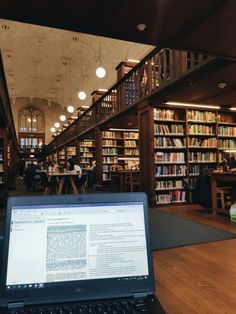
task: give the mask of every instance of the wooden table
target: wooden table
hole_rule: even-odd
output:
[[[49,185],[52,180],[52,178],[56,178],[58,181],[58,185],[57,194],[62,194],[65,183],[65,178],[68,178],[70,183],[70,185],[74,194],[79,194],[78,189],[74,181],[74,177],[78,177],[78,173],[70,171],[66,171],[68,172],[47,172],[48,181]],[[45,195],[49,194],[50,190],[50,186],[46,186],[44,193],[44,195]]]
[[[235,182],[236,184],[236,172],[213,172],[208,175],[210,175],[211,187],[211,206],[214,213],[217,206],[217,187],[219,187],[219,183],[226,182],[232,183]]]

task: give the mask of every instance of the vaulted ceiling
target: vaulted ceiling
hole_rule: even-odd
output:
[[[146,55],[153,47],[147,45],[84,34],[76,32],[68,31],[16,22],[7,20],[0,20],[0,42],[6,78],[10,96],[13,99],[20,97],[40,98],[45,99],[49,102],[56,102],[64,106],[71,104],[77,107],[91,104],[91,93],[97,89],[109,89],[117,80],[115,67],[121,62],[129,58],[134,59],[139,59]],[[95,73],[96,68],[101,65],[106,69],[106,77],[100,80]],[[78,92],[81,90],[85,91],[88,97],[84,101],[78,100]]]
[[[223,57],[233,61],[236,60],[236,0],[147,0],[143,1],[129,0],[112,1],[108,0],[71,1],[67,0],[60,0],[56,2],[41,0],[30,1],[4,0],[0,2],[0,18],[53,27],[72,31],[71,37],[76,36],[76,32],[86,33],[140,43],[180,49],[206,53],[215,56]],[[217,75],[207,75],[201,78],[198,83],[191,84],[184,94],[179,91],[174,95],[179,98],[190,98],[195,101],[224,102],[235,103],[236,74],[234,77],[234,63],[221,68]],[[58,52],[57,41],[62,38],[65,43],[61,49],[61,56],[69,56],[68,51],[75,50],[74,46],[79,45],[78,41],[68,43],[61,34],[56,35],[56,30],[50,31],[52,38],[48,41],[42,36],[37,36],[30,42],[30,48],[34,40],[38,41],[36,50],[43,51],[44,48],[53,49],[55,56]],[[52,80],[57,81],[57,71],[61,66],[61,62],[54,60],[54,68]],[[119,44],[113,43],[115,51],[108,53],[108,59],[116,58]],[[86,66],[93,57],[97,55],[97,48],[93,47],[88,55]],[[218,83],[222,80],[226,80],[227,88],[223,92],[218,90]],[[23,39],[22,44],[18,43],[20,50],[27,46],[27,39]],[[32,69],[32,76],[37,71],[37,59]],[[138,30],[138,24],[146,24],[143,31]],[[46,89],[54,91],[55,87],[49,84]],[[103,46],[109,46],[107,39],[103,39]],[[95,88],[109,87],[91,85]],[[49,63],[45,62],[45,67],[49,67]],[[45,77],[40,77],[39,79],[43,81]],[[126,47],[126,52],[131,50]]]

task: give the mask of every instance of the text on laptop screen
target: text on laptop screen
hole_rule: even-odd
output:
[[[136,277],[145,278],[149,275],[145,232],[143,202],[129,202],[127,203],[115,203],[68,205],[14,206],[12,210],[6,284],[8,289],[19,288],[43,287],[45,284],[49,284],[68,281],[115,278],[119,280]]]

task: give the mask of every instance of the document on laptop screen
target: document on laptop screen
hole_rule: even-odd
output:
[[[100,204],[43,206],[15,206],[12,211],[8,258],[7,277],[6,283],[8,288],[39,285],[51,283],[80,280],[139,277],[144,278],[149,275],[145,232],[143,202],[131,202],[129,203],[108,203]]]

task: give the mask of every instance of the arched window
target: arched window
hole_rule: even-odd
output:
[[[44,115],[42,111],[32,105],[30,105],[26,107],[19,112],[19,132],[44,132]]]
[[[19,131],[18,134],[20,147],[25,148],[35,148],[39,147],[40,148],[43,144],[44,145],[45,140],[44,125],[45,121],[44,120],[44,114],[41,110],[36,107],[32,105],[28,105],[28,106],[19,111],[19,128],[18,126]]]

